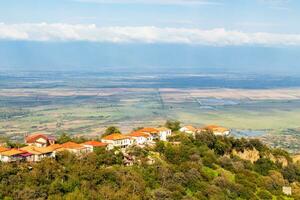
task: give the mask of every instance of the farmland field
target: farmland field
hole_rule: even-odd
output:
[[[168,119],[178,119],[184,124],[193,124],[199,126],[210,124],[217,124],[231,128],[236,136],[259,137],[272,145],[288,148],[292,151],[299,151],[300,147],[297,146],[300,141],[300,80],[296,77],[270,77],[266,80],[254,75],[244,76],[232,74],[200,74],[196,75],[182,74],[177,75],[155,74],[121,74],[87,73],[55,72],[23,73],[3,72],[0,76],[0,135],[21,141],[24,134],[36,132],[47,132],[57,134],[65,132],[76,135],[99,136],[108,125],[116,125],[120,127],[124,133],[135,127],[144,126],[156,126],[162,124]]]

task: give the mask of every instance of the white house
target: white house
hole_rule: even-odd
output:
[[[138,132],[141,132],[149,134],[154,138],[152,139],[155,139],[163,141],[167,141],[167,136],[171,134],[170,130],[165,129],[167,128],[151,128],[148,127],[138,130]]]
[[[134,131],[136,132],[133,132],[127,135],[130,137],[134,139],[134,143],[140,145],[141,145],[152,142],[153,140],[153,138],[151,134],[146,133],[138,131]]]
[[[30,135],[25,138],[25,143],[30,146],[44,147],[54,144],[56,140],[55,137],[43,134],[32,134],[34,135]]]
[[[193,135],[194,137],[196,132],[197,132],[197,128],[194,127],[190,125],[186,125],[188,126],[182,126],[184,127],[180,128],[180,132],[181,132]]]
[[[134,139],[133,139],[129,136],[124,135],[116,133],[114,134],[113,134],[106,136],[101,139],[101,142],[109,144],[108,145],[108,149],[113,149],[115,147],[125,148],[133,144],[134,144]]]
[[[172,130],[165,127],[158,127],[160,128],[155,128],[159,131],[160,137],[164,139],[165,142],[167,138],[168,137],[172,135]]]
[[[11,162],[15,161],[24,160],[27,155],[23,155],[23,154],[27,154],[28,153],[17,149],[9,149],[9,150],[1,152],[0,153],[0,160],[3,162]]]
[[[54,149],[47,147],[42,147],[30,146],[26,146],[19,149],[28,153],[26,157],[26,160],[31,162],[35,162],[40,161],[44,158],[49,157],[55,157]],[[30,154],[32,155],[29,155]]]
[[[214,125],[209,125],[203,128],[202,129],[202,130],[211,131],[214,135],[219,136],[228,136],[230,134],[230,130],[226,128],[220,126]]]

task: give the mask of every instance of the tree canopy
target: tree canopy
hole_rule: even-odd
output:
[[[109,151],[102,148],[88,154],[77,156],[68,152],[59,152],[55,159],[46,158],[36,163],[0,163],[0,199],[9,199],[24,200],[31,199],[70,200],[77,199],[81,200],[97,199],[114,200],[118,199],[131,200],[164,200],[199,199],[207,200],[230,199],[251,199],[255,200],[264,199],[289,199],[282,192],[282,186],[292,186],[293,195],[289,198],[300,199],[300,183],[300,165],[289,161],[287,166],[279,165],[266,156],[274,151],[257,141],[227,137],[216,137],[205,133],[192,137],[179,133],[171,138],[173,142],[157,142],[155,146],[148,146],[144,148],[133,146],[127,149],[125,153],[133,158],[133,165],[125,166],[123,153],[117,149]],[[241,150],[259,148],[261,157],[254,163],[231,154],[232,149]],[[288,153],[276,150],[277,154],[290,156]],[[64,135],[61,140],[68,137]]]

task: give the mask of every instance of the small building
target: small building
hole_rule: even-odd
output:
[[[127,135],[130,137],[134,139],[134,143],[138,145],[142,145],[153,141],[153,138],[151,134],[138,131],[134,131],[136,132],[133,132]]]
[[[188,126],[184,126],[180,128],[181,133],[182,132],[191,134],[196,133],[197,130],[198,129],[190,125],[186,125]]]
[[[49,146],[50,145],[55,144],[56,139],[54,138],[56,137],[44,134],[38,134],[40,133],[36,134],[30,135],[25,138],[25,143],[30,146],[43,147]]]
[[[156,129],[158,130],[161,137],[165,137],[166,135],[165,141],[166,139],[166,138],[172,135],[172,130],[168,128],[164,127],[160,127]]]
[[[56,157],[56,152],[61,148],[62,148],[61,144],[52,144],[52,145],[45,147],[44,146],[45,151],[47,151],[52,152],[50,156],[51,157]]]
[[[51,149],[47,147],[41,147],[31,146],[28,146],[20,148],[20,150],[25,151],[31,154],[26,157],[26,160],[30,162],[36,162],[40,161],[44,158],[49,157],[55,157],[54,150]]]
[[[219,136],[228,136],[230,134],[230,130],[226,128],[220,126],[214,125],[209,125],[205,127],[201,130],[211,131],[214,135]]]
[[[113,134],[106,136],[101,139],[101,142],[109,144],[108,145],[108,149],[110,150],[116,147],[125,148],[133,144],[134,143],[134,139],[133,139],[129,136],[117,133],[116,133],[114,134]]]
[[[290,195],[288,196],[292,195],[292,188],[287,186],[283,186],[282,188],[282,192],[286,195]]]
[[[89,152],[88,147],[85,146],[81,144],[78,144],[74,142],[68,142],[61,144],[60,147],[55,150],[55,152],[61,151],[65,151],[65,150],[75,154],[78,155],[82,154],[87,153]]]
[[[183,126],[182,129],[181,127],[179,131],[185,133],[189,134],[195,137],[195,135],[198,130],[198,129],[190,125],[186,125],[188,126]]]
[[[101,142],[97,141],[88,141],[81,144],[81,145],[85,146],[86,148],[87,146],[88,152],[94,152],[95,148],[101,148],[99,147],[107,148],[108,144],[106,143]]]
[[[153,137],[153,139],[165,141],[167,141],[167,136],[169,133],[170,132],[165,129],[158,130],[160,129],[156,128],[153,128],[148,127],[138,130],[138,132],[141,132],[149,134]]]

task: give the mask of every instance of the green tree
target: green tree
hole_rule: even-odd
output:
[[[160,153],[164,153],[165,149],[165,145],[163,141],[157,141],[155,147],[155,151],[156,151]]]
[[[73,140],[71,139],[73,138],[69,137],[71,136],[65,133],[63,133],[58,137],[57,142],[57,143],[62,144]]]
[[[103,133],[103,137],[109,135],[116,133],[121,133],[121,132],[118,127],[114,126],[110,126],[108,127],[107,127],[104,134]]]
[[[292,182],[299,181],[300,183],[300,167],[294,164],[289,164],[289,165],[283,168],[282,171],[281,171],[285,179],[289,180],[288,181],[292,183]]]
[[[180,122],[176,120],[167,120],[165,124],[165,126],[173,131],[178,131],[180,128]]]
[[[270,170],[275,170],[277,168],[276,164],[269,159],[265,158],[260,158],[260,159],[256,161],[254,166],[254,170],[262,175],[266,176]]]

